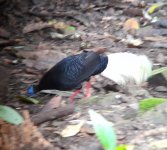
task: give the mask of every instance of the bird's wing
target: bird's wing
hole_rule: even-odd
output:
[[[84,81],[88,79],[94,72],[97,66],[100,62],[100,57],[97,53],[93,52],[84,52],[82,53],[68,58],[68,63],[66,63],[65,67],[64,65],[65,69],[65,74],[67,77],[69,79],[74,82],[75,82],[79,83]]]
[[[99,74],[105,70],[108,64],[108,58],[109,57],[105,56],[100,55],[100,62],[97,66],[94,73],[92,74],[95,75]]]

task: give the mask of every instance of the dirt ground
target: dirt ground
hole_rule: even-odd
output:
[[[29,110],[31,117],[41,111],[51,99],[56,97],[55,104],[57,108],[69,105],[68,93],[46,94],[40,93],[33,97],[41,101],[41,104],[28,104],[22,101],[18,100],[17,95],[25,95],[27,87],[38,82],[44,72],[60,60],[68,55],[75,54],[85,49],[94,49],[100,47],[107,47],[107,53],[120,52],[131,52],[137,54],[145,54],[151,59],[155,68],[167,66],[167,50],[166,39],[167,27],[162,28],[162,25],[151,23],[148,19],[144,17],[142,11],[150,7],[152,1],[137,1],[133,0],[117,1],[103,1],[99,0],[93,1],[84,0],[76,1],[63,1],[45,0],[41,1],[36,0],[26,1],[16,5],[0,2],[1,6],[7,7],[0,14],[1,21],[0,24],[0,54],[1,58],[0,62],[9,73],[1,77],[10,80],[2,80],[0,94],[5,93],[2,89],[8,88],[8,94],[3,96],[3,103],[17,109],[18,111]],[[139,101],[145,98],[154,97],[167,98],[167,81],[160,76],[150,80],[148,84],[143,87],[135,86],[131,87],[127,87],[128,92],[120,91],[113,82],[109,81],[99,75],[92,78],[93,87],[92,90],[92,96],[88,99],[83,99],[83,94],[75,102],[75,113],[56,119],[38,124],[38,129],[50,143],[61,149],[68,150],[88,150],[102,149],[90,124],[90,119],[88,113],[88,109],[94,109],[114,124],[117,135],[118,144],[130,144],[135,145],[135,150],[153,150],[156,145],[158,150],[166,150],[167,146],[161,146],[154,143],[167,140],[167,109],[167,102],[159,106],[155,109],[141,115],[138,109]],[[74,125],[78,124],[85,119],[85,123],[77,134],[67,137],[62,137],[61,132],[65,129],[67,125]],[[151,16],[166,20],[167,8],[165,4],[164,6],[154,12]],[[140,27],[133,21],[132,25],[125,26],[125,20],[135,18],[140,25]],[[62,99],[57,99],[56,95],[61,95]],[[67,26],[71,29],[66,30]]]

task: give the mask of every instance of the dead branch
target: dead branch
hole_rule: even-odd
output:
[[[59,118],[72,114],[74,111],[74,107],[75,109],[74,105],[71,105],[64,107],[50,110],[46,111],[42,111],[37,114],[33,116],[32,116],[31,120],[36,124],[39,124],[49,120],[51,120]]]

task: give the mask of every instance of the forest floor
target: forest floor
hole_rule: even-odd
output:
[[[150,7],[151,2],[139,1],[133,1],[112,2],[108,1],[102,2],[98,1],[90,2],[81,0],[80,3],[72,1],[64,2],[57,2],[50,0],[42,0],[44,1],[33,0],[33,4],[27,6],[23,5],[21,9],[15,9],[9,8],[0,15],[1,20],[0,33],[0,48],[1,64],[5,65],[11,74],[5,78],[9,77],[8,92],[7,97],[4,102],[7,105],[17,109],[18,111],[27,110],[30,112],[30,116],[40,113],[46,114],[43,109],[47,110],[55,108],[67,107],[70,103],[68,98],[69,93],[58,92],[49,94],[41,93],[37,94],[34,98],[40,100],[41,104],[28,104],[18,99],[17,95],[25,95],[27,87],[38,82],[44,72],[63,58],[69,55],[78,53],[85,49],[95,49],[99,47],[104,47],[108,49],[106,53],[121,52],[131,52],[137,54],[146,54],[152,61],[155,68],[167,66],[167,46],[166,42],[167,29],[156,23],[152,23],[144,17],[142,11]],[[142,114],[139,112],[139,103],[141,99],[152,97],[167,98],[167,81],[160,76],[155,79],[151,82],[143,87],[137,86],[127,86],[128,92],[121,91],[115,87],[115,84],[109,82],[99,75],[92,78],[93,87],[92,88],[92,96],[87,99],[83,99],[83,95],[79,98],[75,100],[74,111],[72,114],[55,119],[38,123],[38,129],[50,143],[61,149],[68,150],[92,150],[101,149],[93,129],[90,124],[90,118],[88,112],[89,109],[94,109],[108,120],[112,122],[116,131],[118,144],[131,144],[135,146],[134,150],[152,150],[156,147],[159,150],[167,149],[167,102],[160,105],[154,109]],[[164,5],[150,16],[166,19],[167,11],[167,7]],[[132,22],[130,25],[125,23],[129,18]],[[68,125],[73,125],[72,129],[67,129]],[[84,121],[83,125],[78,130],[78,126]],[[61,133],[66,129],[66,136]],[[59,95],[63,97],[56,97]],[[74,136],[67,136],[72,134]]]

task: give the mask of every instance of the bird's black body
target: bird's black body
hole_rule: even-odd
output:
[[[43,76],[39,83],[36,87],[36,92],[42,90],[49,89],[64,90],[62,91],[77,89],[82,88],[81,83],[85,81],[88,81],[91,76],[94,75],[101,73],[106,67],[108,63],[108,57],[106,56],[99,55],[98,53],[94,52],[89,52],[85,51],[80,54],[70,56],[66,58],[65,58],[58,63]]]

